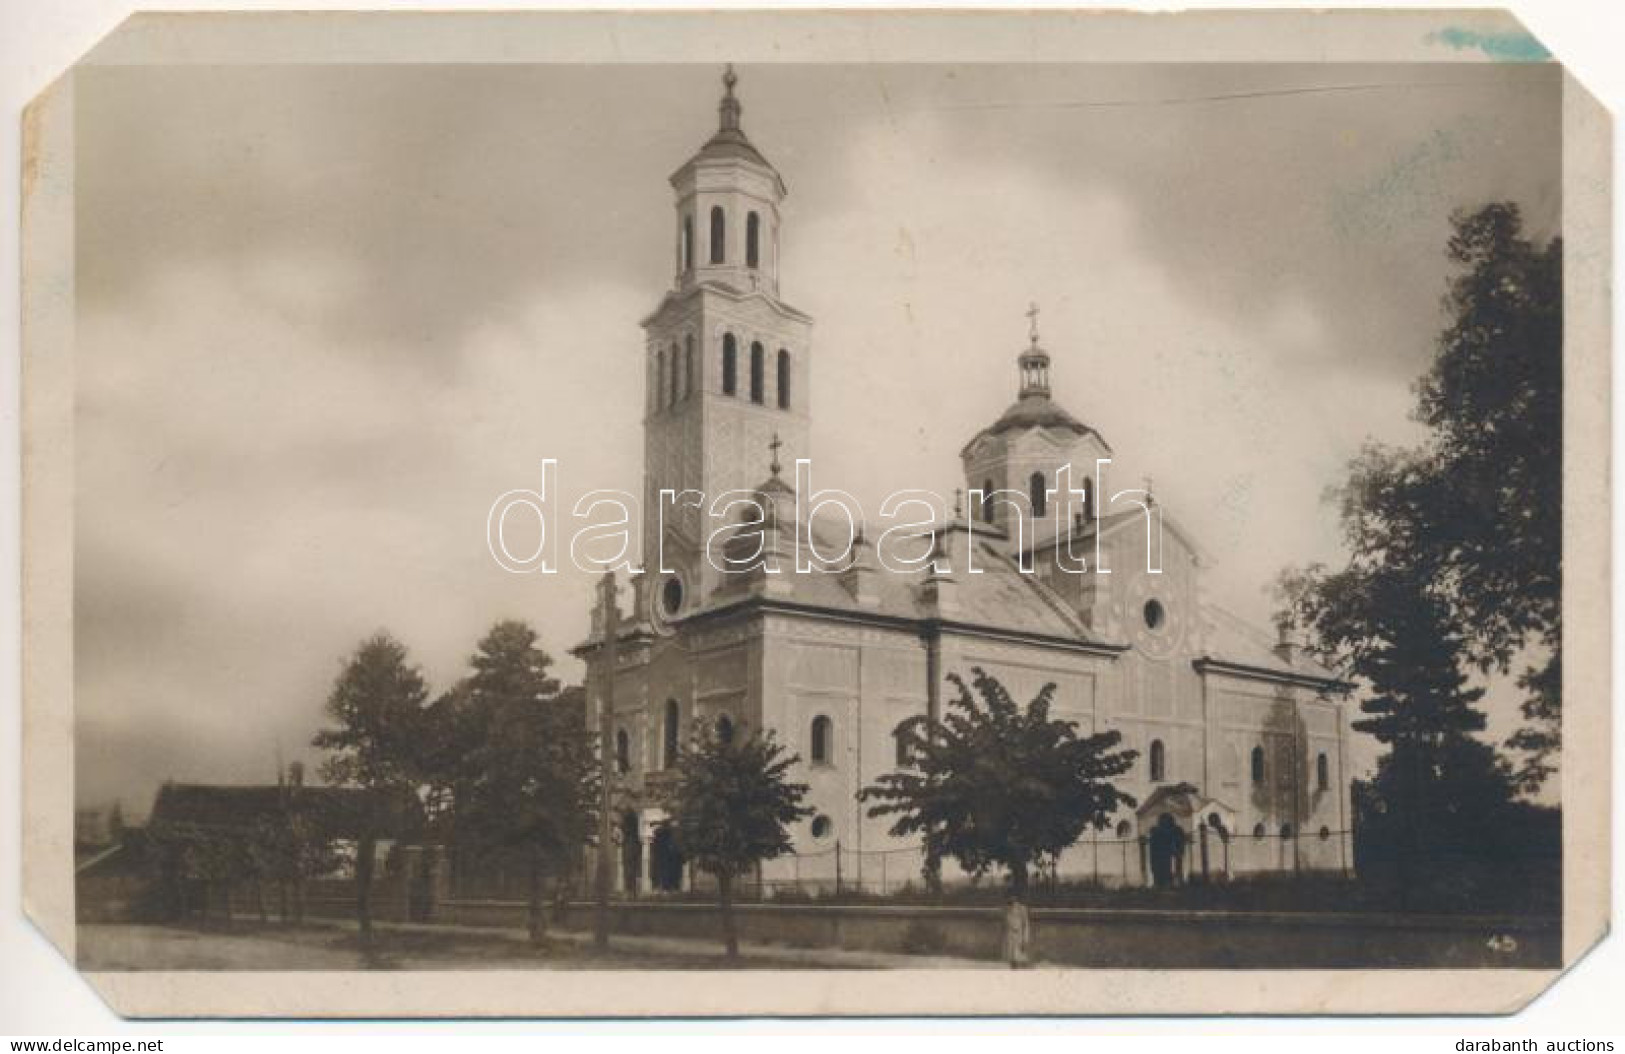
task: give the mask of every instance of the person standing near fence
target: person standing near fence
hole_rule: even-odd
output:
[[[1007,901],[1005,912],[1005,958],[1011,969],[1024,969],[1030,965],[1031,922],[1028,906],[1012,894]]]

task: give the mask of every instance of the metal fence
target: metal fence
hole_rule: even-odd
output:
[[[1352,831],[1323,829],[1312,833],[1266,832],[1240,835],[1199,828],[1195,835],[1187,835],[1178,853],[1169,855],[1167,879],[1170,883],[1217,882],[1261,874],[1349,873],[1355,864]],[[854,850],[837,842],[827,849],[793,854],[763,866],[749,887],[763,899],[795,894],[818,895],[857,893],[885,896],[924,888],[925,855],[920,846],[883,850]],[[1147,886],[1155,884],[1158,870],[1154,849],[1148,837],[1103,837],[1079,841],[1033,875],[1034,885],[1091,884],[1104,887]],[[945,885],[973,883],[974,879],[949,860],[941,862],[941,878]]]

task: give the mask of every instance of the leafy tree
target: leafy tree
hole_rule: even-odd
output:
[[[1560,744],[1561,684],[1562,418],[1562,244],[1556,237],[1542,247],[1525,238],[1518,206],[1501,202],[1455,218],[1447,253],[1462,270],[1451,283],[1446,303],[1453,320],[1440,338],[1438,354],[1418,387],[1418,418],[1433,430],[1430,522],[1455,617],[1469,626],[1468,655],[1481,669],[1507,671],[1527,653],[1535,654],[1517,681],[1527,694],[1522,711],[1528,723],[1509,743],[1528,755],[1517,777],[1524,788],[1537,787],[1551,772]]]
[[[1111,782],[1130,768],[1138,753],[1116,749],[1122,734],[1114,730],[1079,737],[1076,723],[1050,717],[1055,685],[1047,684],[1025,708],[1018,705],[999,681],[978,667],[972,669],[975,695],[956,673],[947,678],[959,689],[941,722],[925,722],[912,736],[909,768],[883,775],[860,796],[875,802],[868,815],[897,817],[890,833],[896,836],[921,836],[928,859],[954,858],[970,875],[981,876],[996,866],[1005,870],[1012,898],[1025,905],[1030,874],[1046,860],[1053,860],[1088,828],[1103,829],[1117,808],[1137,804]]]
[[[596,745],[585,728],[584,709],[560,691],[559,682],[547,673],[553,660],[537,644],[537,634],[523,622],[498,622],[479,643],[471,662],[474,671],[461,686],[462,706],[466,722],[481,729],[481,740],[470,754],[463,813],[458,820],[462,836],[486,859],[514,859],[528,870],[529,936],[536,944],[544,939],[543,878],[566,868],[574,852],[591,840],[597,790]]]
[[[312,745],[330,752],[320,767],[325,780],[331,784],[361,787],[378,793],[378,801],[416,792],[421,776],[421,748],[428,688],[419,670],[409,664],[406,647],[382,630],[362,643],[345,663],[327,699],[327,714],[337,726],[318,731]],[[371,890],[379,832],[376,819],[364,825],[358,839],[356,869],[358,926],[364,943],[372,940]]]
[[[801,805],[808,786],[790,782],[788,772],[800,759],[795,755],[786,755],[771,733],[747,732],[742,726],[721,733],[709,723],[697,723],[691,741],[678,758],[677,777],[668,804],[669,818],[665,821],[675,837],[678,850],[697,868],[716,878],[725,949],[729,959],[738,958],[738,942],[733,910],[734,881],[762,862],[793,851],[788,826],[811,815],[812,810]]]
[[[1513,204],[1492,204],[1472,214],[1456,214],[1447,255],[1460,267],[1444,302],[1452,320],[1440,336],[1437,353],[1417,386],[1416,418],[1431,430],[1426,443],[1407,451],[1369,445],[1351,465],[1348,481],[1335,491],[1350,559],[1346,573],[1325,581],[1322,614],[1351,601],[1368,622],[1364,637],[1393,640],[1370,619],[1377,611],[1352,593],[1392,575],[1406,580],[1401,591],[1424,594],[1452,660],[1484,672],[1509,672],[1515,662],[1529,662],[1519,677],[1526,723],[1508,742],[1525,756],[1517,784],[1531,791],[1550,775],[1560,745],[1561,665],[1562,392],[1561,245],[1557,238],[1541,248],[1522,237],[1520,212]],[[1324,650],[1335,656],[1361,635],[1353,612],[1328,616],[1342,625]],[[1324,567],[1287,575],[1300,616],[1320,617],[1301,603],[1313,579],[1327,579]],[[1358,672],[1362,656],[1356,651],[1343,655]]]

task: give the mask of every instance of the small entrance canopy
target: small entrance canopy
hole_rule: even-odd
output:
[[[1160,786],[1142,802],[1135,812],[1140,831],[1148,831],[1164,814],[1172,815],[1176,823],[1188,831],[1194,831],[1199,825],[1221,830],[1227,833],[1234,833],[1236,812],[1232,807],[1218,799],[1204,797],[1196,787],[1188,782]]]

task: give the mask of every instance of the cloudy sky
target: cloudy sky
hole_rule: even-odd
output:
[[[340,659],[368,632],[386,626],[408,644],[437,689],[457,677],[476,637],[500,616],[531,619],[569,677],[580,669],[564,652],[585,634],[589,579],[506,575],[486,553],[485,514],[497,493],[538,483],[541,459],[558,458],[564,501],[595,487],[640,488],[641,320],[672,280],[670,173],[715,129],[718,71],[708,66],[90,67],[77,80],[78,387],[76,569],[78,788],[87,803],[119,797],[139,815],[161,779],[270,780],[276,756],[303,758]],[[743,66],[744,127],[788,182],[782,294],[815,318],[811,450],[819,483],[850,489],[872,509],[894,488],[957,486],[959,446],[1012,400],[1028,301],[1039,301],[1059,401],[1106,436],[1129,480],[1152,474],[1161,499],[1208,549],[1213,599],[1262,621],[1279,567],[1338,556],[1335,522],[1320,495],[1365,438],[1412,441],[1409,390],[1440,326],[1449,212],[1498,198],[1520,202],[1536,235],[1555,234],[1559,216],[1559,69],[1535,65],[1275,66]],[[1496,699],[1497,732],[1510,728],[1506,699]]]

